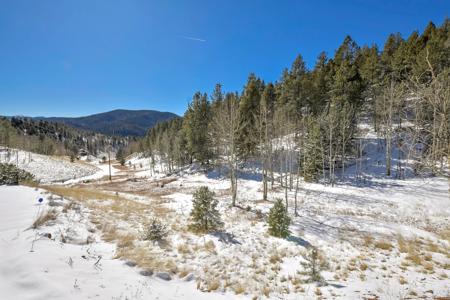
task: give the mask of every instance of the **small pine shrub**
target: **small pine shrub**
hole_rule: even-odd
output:
[[[268,220],[269,230],[269,234],[270,234],[276,237],[285,238],[289,236],[290,232],[289,227],[291,220],[289,216],[283,203],[282,199],[277,199],[274,205],[270,210]]]
[[[34,175],[31,174],[23,170],[16,167],[15,165],[11,164],[6,164],[0,163],[0,185],[17,185],[21,182],[34,180]]]
[[[220,228],[223,224],[220,218],[220,214],[217,209],[218,201],[214,197],[214,192],[209,190],[209,188],[205,186],[202,186],[195,191],[193,195],[193,207],[191,213],[191,220],[190,229],[197,232],[209,232]]]
[[[158,241],[160,241],[166,238],[168,234],[167,226],[164,224],[159,220],[155,218],[152,218],[148,227],[144,233],[143,238],[143,240]]]
[[[307,255],[303,257],[306,261],[301,263],[304,269],[305,269],[305,273],[308,277],[307,282],[311,282],[310,283],[314,282],[318,283],[322,286],[325,282],[324,279],[321,274],[321,271],[325,269],[326,268],[326,264],[323,259],[320,255],[318,249],[314,247],[307,253]]]

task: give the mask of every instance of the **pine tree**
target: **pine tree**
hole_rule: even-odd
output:
[[[125,155],[124,150],[123,148],[119,148],[119,149],[116,154],[116,160],[119,161],[120,165],[123,166],[125,165]]]
[[[207,164],[212,157],[210,138],[208,128],[211,116],[210,111],[210,105],[207,99],[207,95],[197,92],[194,96],[184,116],[183,125],[186,134],[187,149],[192,158],[198,161],[202,164]]]
[[[258,117],[261,94],[263,87],[262,83],[253,73],[249,77],[247,84],[245,88],[239,104],[239,111],[240,129],[238,141],[240,156],[248,158],[256,154],[259,141],[258,123],[257,120]]]
[[[289,226],[291,221],[290,217],[289,217],[282,199],[277,199],[273,206],[270,210],[268,220],[269,230],[269,234],[270,234],[276,237],[284,238],[288,237],[290,233]]]
[[[312,182],[317,181],[322,170],[322,166],[323,158],[321,143],[321,136],[320,125],[317,121],[312,118],[306,120],[307,126],[307,134],[302,151],[302,159],[301,163],[303,168],[303,172],[304,180],[308,182]]]
[[[202,232],[208,232],[220,228],[223,224],[220,218],[220,214],[217,209],[218,201],[214,198],[215,194],[212,190],[211,192],[208,187],[202,186],[195,191],[193,195],[193,207],[191,213],[191,222],[190,228],[195,231]]]

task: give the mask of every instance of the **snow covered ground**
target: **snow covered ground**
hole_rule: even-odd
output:
[[[114,259],[115,245],[101,241],[93,226],[88,220],[89,211],[82,207],[71,209],[64,213],[64,206],[68,202],[58,198],[51,199],[44,191],[20,186],[12,187],[0,186],[0,299],[19,299],[23,300],[52,299],[199,299],[210,299],[210,295],[202,293],[195,288],[195,283],[178,280],[164,281],[160,279],[150,279],[139,274],[139,269],[126,265],[123,261]],[[54,208],[59,215],[56,219],[37,229],[30,228],[38,212],[45,212]],[[232,299],[232,296],[217,295],[217,299]],[[45,197],[40,208],[38,203],[40,197]]]
[[[290,214],[292,218],[291,235],[288,239],[273,238],[267,234],[267,214],[275,198],[284,198],[285,190],[277,182],[269,194],[269,201],[262,201],[262,185],[256,170],[241,174],[238,184],[238,208],[230,208],[229,182],[222,171],[199,172],[195,166],[169,176],[164,176],[165,168],[157,163],[153,169],[149,159],[139,154],[130,157],[124,168],[114,163],[112,169],[113,181],[104,180],[109,171],[108,164],[92,163],[98,171],[60,184],[43,186],[48,192],[25,187],[0,187],[0,299],[20,298],[25,299],[241,299],[418,299],[431,299],[450,296],[450,200],[448,180],[440,177],[414,177],[411,166],[405,161],[396,161],[398,149],[394,149],[393,167],[399,162],[405,170],[405,180],[395,179],[395,167],[391,178],[384,175],[384,151],[378,139],[368,128],[364,142],[364,157],[356,164],[348,165],[335,186],[300,181],[298,196],[298,216],[294,216],[294,190],[288,190]],[[203,184],[215,191],[224,226],[220,232],[198,236],[187,229],[192,202],[192,193]],[[303,265],[312,247],[318,247],[325,285],[321,286],[307,281],[308,275]],[[169,236],[164,243],[153,243],[140,238],[152,217],[161,219],[169,227]],[[39,209],[36,200],[42,194],[45,199],[40,211],[54,210],[55,217],[36,229],[30,228]],[[161,277],[171,277],[166,282]]]
[[[9,163],[17,165],[18,163],[18,167],[34,175],[36,179],[43,183],[60,182],[86,176],[92,175],[98,172],[98,168],[92,165],[84,163],[78,163],[76,162],[72,163],[61,158],[42,155],[20,150],[10,149],[0,148],[0,163]]]

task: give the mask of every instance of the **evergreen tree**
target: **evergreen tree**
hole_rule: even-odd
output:
[[[390,34],[384,45],[382,53],[380,57],[382,66],[382,78],[385,78],[385,80],[390,80],[393,76],[393,59],[395,54],[397,50],[403,42],[403,38],[401,36],[399,32],[395,34]]]
[[[263,87],[262,83],[253,73],[249,77],[239,104],[239,112],[240,128],[238,140],[238,147],[241,157],[248,158],[256,154],[257,150],[257,146],[259,142],[258,121],[259,106],[261,95],[261,91]]]
[[[261,98],[260,111],[260,123],[261,145],[260,144],[261,151],[261,155],[263,170],[262,169],[263,175],[263,199],[267,201],[268,186],[269,169],[272,174],[273,172],[273,163],[272,159],[273,153],[272,141],[274,133],[274,126],[273,122],[274,114],[274,107],[276,100],[275,88],[273,84],[270,83],[266,85]],[[273,177],[273,174],[270,175]]]
[[[210,120],[210,105],[207,99],[207,95],[197,92],[194,96],[192,102],[190,103],[183,120],[183,127],[184,127],[187,145],[187,150],[191,157],[202,164],[207,164],[212,157],[210,138],[208,128]]]
[[[302,151],[302,159],[301,163],[303,170],[303,174],[304,180],[308,182],[312,182],[317,181],[322,171],[323,156],[322,152],[321,141],[321,135],[320,124],[313,118],[308,118],[306,122],[307,124],[307,134]]]
[[[268,220],[269,230],[269,234],[270,234],[276,237],[285,238],[289,236],[290,232],[289,227],[291,220],[288,214],[285,206],[282,199],[276,199],[276,200],[273,206],[270,210]]]
[[[191,213],[191,222],[190,228],[195,231],[204,232],[208,232],[220,228],[223,224],[220,218],[220,214],[217,209],[218,201],[214,197],[215,193],[205,186],[202,186],[195,191],[193,195],[193,207]]]
[[[119,161],[120,165],[123,166],[125,165],[125,155],[124,150],[123,148],[119,148],[119,149],[116,154],[116,160]]]

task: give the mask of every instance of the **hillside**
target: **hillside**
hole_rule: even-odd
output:
[[[157,122],[176,118],[178,115],[168,112],[162,112],[151,110],[127,110],[119,109],[108,112],[100,113],[82,117],[66,118],[68,117],[38,117],[34,119],[63,123],[77,128],[96,132],[110,135],[133,136],[144,136],[149,128],[153,127]]]
[[[109,136],[94,132],[75,128],[58,122],[52,122],[23,117],[17,117],[5,118],[0,116],[0,145],[10,148],[15,148],[45,155],[75,155],[81,151],[94,155],[104,152],[108,149],[114,152],[121,148],[125,148],[138,139],[134,137]]]

